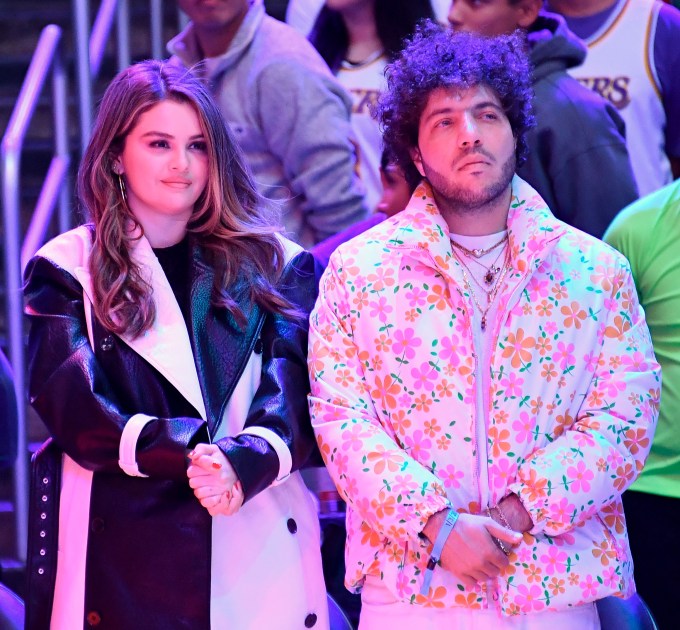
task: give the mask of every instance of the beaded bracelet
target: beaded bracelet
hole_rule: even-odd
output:
[[[423,583],[420,591],[421,595],[426,596],[429,590],[434,570],[440,559],[443,548],[451,532],[460,515],[451,507],[438,533],[433,546],[432,552],[428,561],[424,576]]]

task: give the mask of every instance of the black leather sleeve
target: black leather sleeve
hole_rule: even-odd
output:
[[[204,429],[205,422],[198,417],[163,417],[161,412],[168,411],[162,377],[121,342],[111,353],[128,352],[127,358],[116,364],[124,367],[104,369],[94,352],[87,335],[82,288],[74,277],[47,259],[36,257],[27,265],[25,286],[26,312],[31,322],[28,349],[30,402],[47,426],[58,446],[78,463],[89,470],[123,473],[118,464],[120,438],[126,422],[137,412],[160,418],[147,424],[137,443],[138,461],[142,473],[157,478],[186,479],[185,449]]]
[[[251,405],[245,427],[261,426],[274,432],[287,444],[292,456],[292,472],[303,466],[315,448],[315,440],[309,416],[307,396],[310,390],[306,361],[309,317],[317,296],[319,268],[312,255],[303,251],[289,263],[279,283],[280,292],[299,309],[301,316],[296,319],[270,314],[266,317],[261,334],[263,360],[261,382]],[[222,438],[217,443],[231,462],[242,484],[246,501],[269,486],[276,479],[279,469],[278,455],[266,440],[250,435]]]

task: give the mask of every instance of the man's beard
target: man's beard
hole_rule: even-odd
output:
[[[474,189],[457,185],[451,174],[445,175],[435,170],[426,163],[422,162],[426,177],[432,187],[435,200],[442,215],[451,212],[457,214],[469,214],[489,207],[507,191],[515,172],[516,160],[514,151],[502,166],[501,171],[497,180],[482,188]],[[470,154],[479,153],[491,158],[485,151],[478,149],[473,149],[454,162],[452,168]]]

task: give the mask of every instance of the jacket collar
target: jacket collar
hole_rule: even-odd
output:
[[[396,216],[386,243],[387,248],[407,252],[424,264],[435,267],[450,277],[454,277],[453,270],[458,264],[453,254],[449,236],[449,227],[437,208],[429,183],[424,179],[416,189],[406,209]],[[512,181],[512,194],[507,222],[512,266],[515,271],[522,273],[539,266],[551,243],[564,233],[565,225],[554,217],[538,193],[516,174]]]
[[[229,47],[223,54],[218,57],[219,61],[216,68],[211,73],[211,77],[226,70],[237,63],[245,51],[250,45],[265,16],[265,11],[263,0],[251,0],[251,6]],[[167,47],[169,52],[179,58],[186,67],[192,67],[199,63],[203,60],[198,43],[193,23],[189,22],[183,31],[168,42]]]

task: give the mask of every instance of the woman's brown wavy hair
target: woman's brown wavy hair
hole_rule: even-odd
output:
[[[197,113],[206,142],[209,161],[208,183],[195,205],[194,213],[188,225],[188,232],[203,248],[208,262],[216,270],[212,297],[213,304],[227,309],[241,326],[247,317],[225,290],[238,279],[249,289],[252,300],[266,310],[296,317],[298,312],[275,288],[284,264],[284,248],[262,214],[265,203],[257,192],[242,155],[216,104],[202,83],[189,71],[173,64],[154,60],[137,63],[118,74],[107,88],[99,107],[91,138],[82,160],[78,175],[78,197],[86,214],[94,224],[94,240],[89,266],[93,282],[95,316],[111,332],[138,337],[152,326],[156,313],[151,288],[142,271],[131,259],[131,246],[143,231],[124,199],[114,169],[115,160],[123,149],[126,137],[136,125],[140,116],[161,101],[168,100],[189,104]]]

